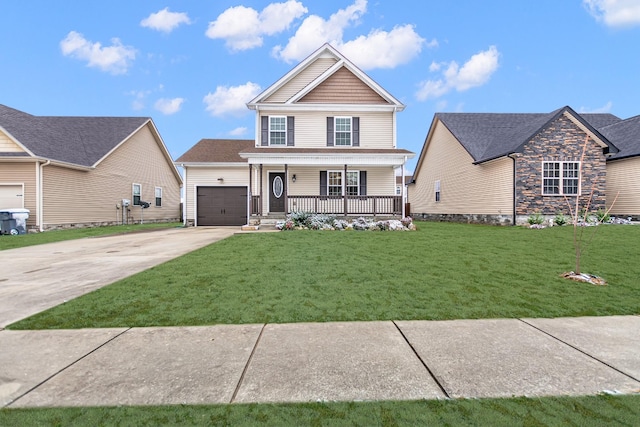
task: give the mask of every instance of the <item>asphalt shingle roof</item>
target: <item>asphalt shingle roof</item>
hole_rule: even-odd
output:
[[[441,121],[458,140],[473,158],[475,162],[482,162],[504,156],[517,151],[552,119],[564,111],[568,111],[596,131],[601,133],[614,147],[612,154],[619,145],[625,145],[624,138],[631,138],[632,129],[638,129],[635,124],[628,127],[624,125],[627,121],[610,114],[578,114],[567,106],[549,113],[437,113],[435,117]],[[628,155],[640,155],[640,142],[636,141],[638,147],[629,143],[625,143],[629,148]],[[610,129],[608,134],[601,132],[602,129]],[[614,157],[620,157],[619,153]]]
[[[636,156],[640,155],[640,116],[636,116],[625,120],[621,120],[613,124],[600,128],[599,131],[608,139],[613,142],[620,151],[610,157],[611,160]]]
[[[239,152],[255,147],[255,140],[223,139],[202,139],[195,145],[176,160],[175,163],[247,163],[247,159],[244,159],[239,156]]]
[[[0,125],[18,141],[36,156],[49,159],[88,167],[92,166],[139,128],[151,119],[147,117],[69,117],[35,116],[0,104]]]

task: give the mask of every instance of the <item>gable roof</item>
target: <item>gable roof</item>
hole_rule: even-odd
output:
[[[359,79],[381,98],[385,101],[388,107],[401,112],[405,106],[334,48],[329,44],[324,44],[281,78],[253,99],[247,105],[249,109],[258,109],[262,106],[267,105],[273,105],[273,103],[266,103],[267,99],[273,95],[314,64],[315,61],[326,59],[328,57],[332,58],[335,62],[327,69],[322,72],[285,101],[277,104],[279,107],[286,106],[293,106],[312,91],[335,74],[347,70]]]
[[[35,116],[0,104],[0,128],[31,156],[89,168],[94,167],[107,155],[125,141],[140,128],[152,120],[147,117],[69,117]],[[7,152],[0,155],[5,156]]]
[[[615,122],[618,118],[609,114],[601,116],[590,114],[587,120],[568,106],[566,106],[550,113],[437,113],[435,117],[443,123],[473,158],[475,163],[481,163],[521,151],[526,143],[549,124],[561,115],[566,114],[589,133],[601,145],[608,148],[610,153],[615,153],[619,150],[593,126],[591,122],[599,124]]]
[[[605,137],[614,142],[619,151],[611,156],[609,160],[616,160],[631,157],[640,156],[640,116],[636,116],[625,120],[620,120],[607,126],[601,128],[600,131]]]
[[[247,159],[240,157],[239,152],[255,147],[255,140],[217,139],[202,139],[175,161],[176,164],[222,163],[247,163]]]

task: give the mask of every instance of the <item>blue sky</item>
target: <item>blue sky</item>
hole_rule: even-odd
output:
[[[625,118],[640,114],[640,0],[549,0],[527,1],[501,0],[412,1],[402,0],[249,1],[237,0],[102,1],[0,0],[0,103],[36,115],[151,116],[175,159],[203,138],[254,138],[254,118],[244,104],[277,80],[326,41],[330,43],[407,106],[398,116],[398,147],[417,152],[408,169],[414,165],[435,112],[550,112],[567,104],[579,112],[607,112]]]

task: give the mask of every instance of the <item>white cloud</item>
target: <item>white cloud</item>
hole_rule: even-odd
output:
[[[260,93],[261,89],[258,84],[252,82],[248,82],[240,86],[217,86],[215,93],[210,93],[205,96],[203,101],[206,105],[206,110],[213,116],[222,116],[227,115],[240,116],[249,113],[246,103],[254,98]]]
[[[247,134],[248,130],[248,128],[244,127],[239,127],[235,129],[234,129],[229,132],[229,135],[234,136],[241,136]]]
[[[474,55],[461,67],[455,61],[445,64],[446,68],[443,72],[443,77],[436,80],[427,80],[420,83],[418,92],[416,94],[417,99],[423,101],[432,98],[437,98],[453,90],[460,92],[465,91],[471,88],[481,86],[486,83],[497,69],[499,65],[499,52],[495,46],[491,46],[488,50],[480,52]],[[430,67],[430,71],[437,71],[441,69],[442,64],[435,66],[433,62]]]
[[[227,47],[234,51],[240,51],[262,46],[264,35],[273,35],[288,29],[294,20],[304,15],[308,10],[301,2],[294,0],[289,0],[283,3],[271,3],[260,12],[250,7],[238,6],[227,9],[214,21],[210,22],[205,36],[214,39],[224,39]]]
[[[132,109],[136,111],[141,110],[145,108],[145,98],[152,92],[150,91],[131,91],[125,94],[134,97],[134,99],[132,102]]]
[[[154,108],[159,111],[166,115],[171,115],[177,113],[180,109],[185,100],[182,98],[176,98],[170,99],[164,98],[160,98],[154,103]]]
[[[606,104],[600,107],[593,109],[588,108],[584,107],[581,107],[579,111],[581,113],[610,113],[612,109],[612,105],[613,105],[611,101],[608,101]]]
[[[126,73],[136,55],[136,50],[132,47],[123,45],[118,38],[111,39],[112,45],[104,47],[98,42],[94,43],[85,39],[83,35],[72,30],[60,44],[63,55],[72,57],[87,62],[88,67],[96,67],[112,74],[122,74]]]
[[[616,27],[626,27],[640,24],[640,2],[637,0],[583,0],[583,5],[592,16],[598,21],[604,22],[607,26]]]
[[[385,68],[392,68],[410,61],[420,53],[423,46],[436,47],[439,43],[435,40],[427,42],[416,32],[414,26],[409,24],[396,26],[390,31],[375,29],[371,30],[368,35],[362,35],[353,40],[347,41],[343,40],[344,31],[350,26],[359,24],[361,16],[367,12],[367,0],[356,0],[353,4],[333,14],[326,20],[319,16],[312,15],[304,19],[294,35],[288,41],[286,46],[276,46],[272,51],[273,56],[288,63],[299,61],[305,58],[323,44],[328,42],[358,66],[364,69]]]
[[[187,14],[186,13],[172,12],[171,13],[167,7],[155,13],[151,13],[147,18],[143,19],[140,23],[141,26],[164,32],[169,33],[179,26],[181,24],[190,24],[191,22]]]

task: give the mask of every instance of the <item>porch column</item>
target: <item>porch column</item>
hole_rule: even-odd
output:
[[[249,164],[249,189],[248,193],[249,199],[249,218],[253,213],[253,198],[252,185],[252,181],[253,169],[252,164]]]
[[[259,164],[259,171],[260,175],[259,179],[260,191],[259,190],[260,195],[260,199],[259,208],[258,210],[261,217],[263,216],[263,199],[264,201],[263,194],[263,164]]]
[[[402,204],[401,211],[401,218],[405,218],[405,204],[406,206],[405,199],[406,195],[405,190],[406,192],[405,185],[405,169],[404,162],[401,167],[401,172],[402,176],[401,181],[401,206]]]
[[[342,189],[344,204],[344,215],[347,216],[348,212],[348,204],[346,187],[347,175],[347,164],[345,164],[344,167],[344,171],[342,183]]]
[[[285,182],[283,195],[284,199],[284,207],[285,215],[289,213],[288,210],[288,191],[289,179],[288,168],[288,164],[285,163],[284,167],[285,177]]]

